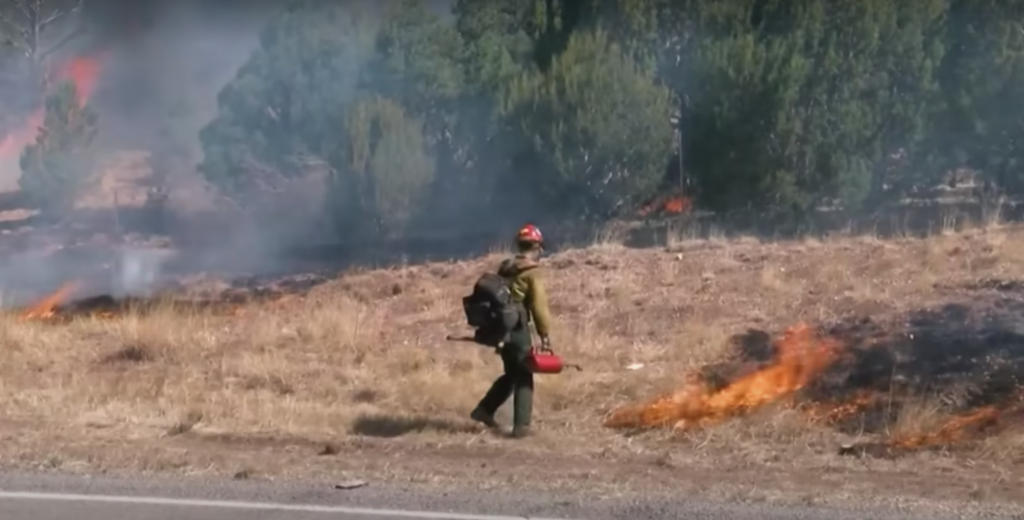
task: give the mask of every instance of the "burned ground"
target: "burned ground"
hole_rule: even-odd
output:
[[[447,334],[464,332],[459,300],[481,269],[494,267],[498,257],[293,278],[225,281],[195,278],[154,299],[64,298],[48,317],[29,319],[15,312],[0,321],[0,376],[2,459],[6,464],[146,470],[315,476],[340,470],[386,479],[500,481],[508,477],[488,460],[548,461],[545,484],[590,485],[648,487],[651,478],[733,480],[742,474],[750,486],[779,486],[743,469],[756,467],[784,473],[809,490],[837,475],[885,493],[909,486],[904,471],[919,473],[921,492],[966,493],[991,477],[994,498],[1016,499],[1007,474],[1018,474],[1024,448],[1017,379],[1024,373],[1020,280],[1024,278],[1019,228],[1002,228],[917,239],[836,238],[771,244],[754,241],[678,242],[669,250],[633,250],[609,243],[560,253],[545,261],[556,321],[555,349],[586,370],[537,378],[537,438],[518,443],[495,437],[473,424],[466,415],[501,368],[495,355],[483,348],[443,341]],[[699,401],[724,408],[699,424],[619,429],[603,426],[615,412],[697,385]],[[844,455],[884,455],[886,466]],[[966,486],[952,491],[949,472]]]
[[[813,399],[834,402],[849,402],[860,398],[868,409],[861,417],[847,417],[839,427],[848,431],[853,427],[849,419],[859,419],[859,428],[866,433],[881,433],[891,426],[892,416],[886,420],[884,410],[895,414],[908,397],[929,397],[937,400],[941,410],[951,414],[964,415],[988,407],[1004,410],[1015,410],[1024,395],[1021,383],[1024,373],[1024,300],[999,294],[980,294],[970,291],[959,296],[970,299],[962,303],[947,303],[934,308],[918,310],[908,313],[902,323],[892,323],[887,326],[861,322],[852,327],[835,327],[833,331],[848,348],[848,354],[820,379],[810,393]],[[1004,419],[1013,421],[1012,414],[1004,413]]]
[[[785,340],[774,342],[770,333],[755,328],[729,338],[722,360],[702,367],[691,380],[695,386],[641,406],[621,409],[605,424],[618,428],[664,427],[678,421],[676,428],[689,429],[694,418],[717,422],[787,398],[789,406],[806,413],[808,421],[834,429],[840,433],[870,439],[857,444],[866,447],[858,453],[898,456],[925,449],[963,450],[996,433],[1011,431],[1023,425],[1020,415],[1024,408],[1024,336],[1019,332],[1024,326],[1021,300],[999,294],[959,294],[971,298],[969,303],[947,303],[932,309],[917,310],[890,317],[887,323],[877,323],[869,317],[852,317],[841,322],[817,327],[818,341],[828,344],[821,351],[805,350],[786,360]],[[933,424],[913,426],[916,431],[901,431],[901,421],[922,406],[929,406]],[[812,359],[829,351],[832,357],[816,366]],[[842,452],[850,452],[853,446],[843,444]]]

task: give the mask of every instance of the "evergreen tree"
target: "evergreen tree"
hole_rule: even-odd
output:
[[[432,12],[422,0],[402,0],[386,10],[376,41],[374,57],[368,65],[360,90],[374,103],[377,96],[387,97],[409,117],[422,123],[418,129],[431,161],[432,182],[427,185],[420,184],[418,177],[410,180],[410,185],[424,191],[421,202],[422,213],[418,223],[423,230],[466,225],[465,214],[473,211],[478,203],[488,201],[487,185],[467,165],[466,155],[471,154],[472,142],[464,132],[468,122],[477,120],[476,106],[464,95],[466,80],[462,62],[463,42],[454,25]],[[382,134],[378,140],[388,137]]]
[[[908,6],[871,0],[836,3],[823,0],[780,1],[768,0],[735,1],[698,8],[684,24],[696,33],[686,51],[689,75],[677,87],[690,102],[684,118],[688,163],[701,188],[701,201],[717,210],[745,207],[788,208],[799,215],[830,199],[854,207],[873,194],[879,197],[890,178],[892,155],[914,149],[921,142],[929,112],[936,96],[935,64],[942,58],[942,47],[935,39],[944,12],[941,0]]]
[[[932,127],[930,145],[931,157],[938,168],[968,167],[980,171],[985,179],[1015,193],[1024,192],[1024,114],[1024,29],[1024,0],[952,0],[947,18],[945,41],[948,53],[941,64],[942,104]]]
[[[611,41],[602,29],[573,34],[565,50],[554,59],[547,70],[527,73],[516,82],[505,101],[505,112],[510,127],[509,136],[517,145],[517,174],[510,182],[527,186],[563,216],[577,215],[592,218],[605,218],[651,195],[663,176],[666,163],[671,154],[672,134],[669,124],[670,92],[655,83],[652,72],[635,63],[627,51]]]
[[[218,96],[218,115],[199,133],[204,155],[200,170],[211,184],[232,196],[253,188],[273,189],[281,181],[304,174],[307,162],[318,160],[345,162],[343,157],[335,157],[344,131],[343,123],[360,82],[361,71],[371,56],[378,19],[377,14],[359,8],[359,4],[329,3],[300,0],[292,3],[274,18],[261,33],[259,47]]]
[[[46,99],[44,119],[34,143],[26,146],[20,157],[22,175],[19,180],[20,187],[46,215],[56,218],[63,216],[73,208],[75,198],[88,186],[93,166],[93,151],[91,147],[98,131],[98,115],[80,99],[73,83],[67,82],[60,85],[55,92]]]
[[[408,116],[400,105],[391,100],[377,97],[364,100],[356,104],[350,112],[345,139],[340,145],[346,148],[347,164],[339,166],[333,179],[336,195],[342,198],[338,207],[341,226],[356,235],[364,233],[371,237],[384,238],[401,236],[407,230],[422,209],[427,191],[435,176],[435,160],[429,154],[421,120]]]

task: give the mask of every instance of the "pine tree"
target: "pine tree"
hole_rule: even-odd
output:
[[[19,183],[21,188],[47,216],[60,217],[73,208],[74,200],[89,183],[93,165],[92,145],[98,130],[98,115],[81,101],[73,83],[67,82],[58,87],[55,93],[46,99],[44,120],[34,143],[25,147],[20,158],[22,174]]]

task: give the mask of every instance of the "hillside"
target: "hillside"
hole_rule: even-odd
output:
[[[134,301],[128,310],[112,301],[74,304],[74,293],[62,295],[35,317],[11,314],[2,323],[4,349],[0,350],[0,414],[13,419],[0,428],[0,457],[11,464],[78,470],[136,470],[317,477],[342,474],[427,485],[470,479],[486,485],[508,481],[508,468],[523,468],[550,487],[584,485],[594,489],[722,493],[758,493],[793,499],[838,500],[853,493],[978,498],[996,501],[1019,499],[1019,485],[998,475],[1020,474],[1022,439],[1017,376],[1024,373],[1020,343],[1024,228],[1010,227],[893,241],[857,237],[769,244],[753,240],[680,242],[670,249],[638,250],[607,243],[546,258],[557,325],[553,347],[584,371],[537,377],[536,437],[519,442],[491,436],[467,419],[469,411],[501,369],[496,355],[479,346],[443,341],[446,335],[463,331],[459,299],[482,268],[492,268],[498,257],[370,271],[236,288],[196,280],[176,301]],[[675,392],[674,398],[637,410],[630,407]],[[638,417],[661,422],[634,431]]]

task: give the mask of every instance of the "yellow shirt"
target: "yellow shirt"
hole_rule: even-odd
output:
[[[549,336],[551,321],[551,315],[548,304],[548,299],[545,286],[539,273],[537,261],[521,254],[502,262],[497,273],[508,279],[513,299],[523,304],[533,322],[538,334],[543,338]]]

